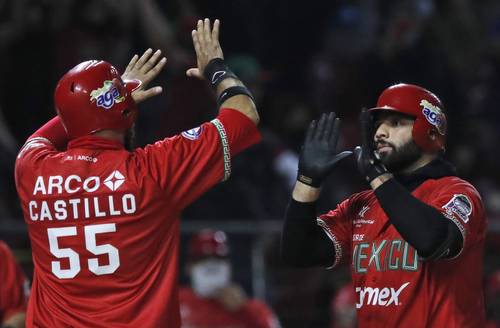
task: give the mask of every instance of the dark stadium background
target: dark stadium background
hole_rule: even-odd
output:
[[[489,319],[500,325],[500,179],[498,142],[500,131],[500,2],[493,0],[407,0],[311,1],[175,0],[0,0],[0,179],[0,237],[13,247],[26,272],[31,275],[32,269],[28,239],[16,197],[13,179],[13,165],[17,151],[27,137],[54,115],[52,93],[59,77],[76,64],[87,59],[106,59],[122,70],[132,56],[150,47],[162,49],[169,61],[166,70],[156,82],[164,87],[164,95],[144,104],[138,124],[138,144],[142,145],[198,125],[216,114],[214,96],[204,82],[186,79],[184,71],[196,62],[189,33],[199,17],[221,18],[221,44],[229,64],[254,92],[262,120],[263,142],[235,159],[232,180],[217,187],[187,209],[183,215],[182,236],[183,255],[187,239],[197,228],[212,227],[227,230],[231,243],[235,280],[242,283],[248,293],[264,299],[274,308],[284,327],[328,327],[330,319],[330,302],[335,292],[349,280],[347,268],[331,272],[321,269],[290,269],[281,264],[278,254],[281,221],[296,172],[297,155],[307,123],[325,111],[336,111],[343,119],[342,148],[353,148],[359,141],[357,118],[360,108],[373,105],[379,93],[390,84],[404,82],[420,84],[432,90],[442,98],[449,116],[449,135],[446,157],[457,165],[461,176],[469,180],[479,189],[488,210],[489,226],[484,279]],[[353,161],[347,160],[331,175],[320,203],[323,210],[331,208],[348,195],[366,187],[356,171]],[[180,281],[188,282],[183,272]]]

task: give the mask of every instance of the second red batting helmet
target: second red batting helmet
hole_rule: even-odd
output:
[[[394,111],[414,117],[415,119],[412,132],[413,140],[423,151],[432,153],[444,151],[446,138],[447,126],[447,122],[446,117],[443,111],[443,106],[439,98],[435,94],[424,88],[416,85],[400,83],[386,88],[379,97],[377,103],[376,107],[369,109],[373,112],[384,110]]]
[[[229,252],[229,247],[228,247],[226,234],[222,231],[215,231],[208,229],[204,229],[206,230],[202,230],[193,236],[189,242],[188,249],[188,254],[189,258],[196,259],[213,256],[219,257],[223,257],[228,256]]]
[[[104,61],[91,60],[79,64],[66,73],[58,82],[54,94],[55,107],[70,138],[74,138],[90,134],[105,129],[124,131],[130,128],[136,119],[137,115],[137,107],[130,93],[140,85],[140,80],[122,81],[119,71],[110,64]]]

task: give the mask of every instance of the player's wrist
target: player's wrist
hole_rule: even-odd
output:
[[[369,182],[372,189],[375,190],[381,186],[384,183],[389,180],[393,178],[393,176],[391,173],[387,172],[385,173],[380,175],[375,178]]]
[[[302,172],[299,171],[297,177],[297,181],[310,187],[315,188],[320,188],[323,181],[323,179],[318,177]]]
[[[301,203],[308,203],[315,202],[319,197],[321,191],[321,187],[313,187],[307,184],[305,184],[298,180],[293,190],[292,195],[293,200],[294,200]]]
[[[217,93],[217,103],[219,107],[228,99],[238,95],[244,95],[254,100],[252,93],[250,91],[228,67],[222,58],[214,58],[206,65],[203,74]]]
[[[210,60],[204,69],[203,74],[207,80],[214,89],[224,80],[230,78],[238,79],[237,77],[230,69],[226,64],[223,58],[218,58],[218,57]]]

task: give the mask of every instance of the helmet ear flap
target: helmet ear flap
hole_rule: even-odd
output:
[[[422,118],[417,118],[415,121],[412,132],[413,139],[414,141],[420,149],[426,152],[436,153],[437,152],[444,151],[444,140],[442,136],[439,132],[435,127],[431,126],[422,120]]]

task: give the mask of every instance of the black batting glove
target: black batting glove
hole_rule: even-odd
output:
[[[363,109],[360,116],[360,120],[362,139],[362,145],[355,148],[354,152],[357,163],[358,169],[367,182],[369,183],[376,178],[383,174],[389,172],[382,163],[375,151],[373,139],[373,129],[374,125],[373,118],[370,114],[367,109]]]
[[[298,180],[303,183],[313,187],[319,187],[324,179],[331,171],[337,162],[351,155],[352,151],[347,151],[337,154],[336,150],[340,129],[340,119],[336,117],[335,113],[332,112],[328,114],[323,114],[318,122],[312,121],[307,131],[305,140],[300,153],[299,161]]]

